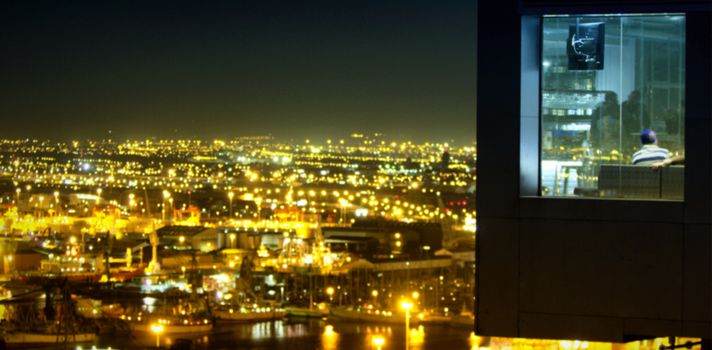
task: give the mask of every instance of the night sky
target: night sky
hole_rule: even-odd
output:
[[[382,132],[391,137],[417,140],[471,142],[475,137],[475,29],[476,7],[474,0],[423,1],[351,0],[311,1],[234,1],[219,2],[107,1],[31,1],[3,2],[0,6],[0,138],[48,138],[61,140],[95,138],[191,137],[206,138],[272,134],[281,139],[334,139],[355,132]]]

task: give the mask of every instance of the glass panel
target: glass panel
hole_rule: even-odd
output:
[[[548,16],[543,18],[542,33],[541,128],[541,193],[545,196],[574,196],[682,200],[684,166],[673,166],[657,171],[650,170],[654,163],[672,157],[684,155],[684,82],[685,16],[676,14],[654,14],[648,15]]]

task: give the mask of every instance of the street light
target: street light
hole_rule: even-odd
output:
[[[349,206],[349,202],[345,199],[343,198],[339,198],[338,201],[341,207],[341,223],[344,223],[346,218],[345,211],[347,206]]]
[[[55,206],[57,207],[56,212],[58,216],[59,214],[60,207],[59,204],[59,195],[60,195],[59,191],[54,191],[53,193],[55,201]]]
[[[134,193],[130,193],[128,197],[129,198],[128,207],[129,205],[129,210],[130,212],[135,205],[135,199],[134,201],[135,196]]]
[[[165,221],[166,208],[165,204],[165,200],[171,197],[171,193],[166,190],[163,190],[162,195],[163,193],[163,201],[162,206],[163,204],[162,213],[162,221]]]
[[[232,201],[234,196],[234,192],[231,191],[227,193],[229,200],[229,216],[232,220]]]
[[[326,289],[326,293],[329,295],[330,303],[333,303],[333,299],[334,289],[333,287],[329,287]]]
[[[230,248],[236,248],[235,243],[236,235],[235,233],[231,233],[229,236],[230,242]]]
[[[164,332],[164,327],[162,324],[154,323],[150,326],[151,331],[155,334],[156,334],[156,347],[159,348],[160,346],[160,334]]]
[[[405,349],[408,350],[409,348],[409,326],[410,310],[412,309],[413,305],[410,301],[406,300],[402,300],[401,303],[401,307],[405,312]]]
[[[257,209],[257,221],[259,222],[261,219],[261,204],[263,200],[261,197],[258,197],[254,199]]]

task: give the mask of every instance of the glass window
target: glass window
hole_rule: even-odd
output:
[[[545,16],[542,20],[541,121],[541,195],[546,196],[573,196],[648,199],[682,199],[684,165],[675,165],[652,171],[652,164],[667,158],[684,155],[684,108],[685,16],[678,14],[624,15]]]

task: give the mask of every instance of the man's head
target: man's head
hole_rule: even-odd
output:
[[[640,135],[641,143],[644,145],[650,144],[654,144],[657,142],[657,138],[655,132],[649,129],[644,129]]]
[[[628,99],[628,101],[633,102],[639,102],[640,100],[641,94],[640,96],[640,91],[636,90],[634,90],[629,94]]]

